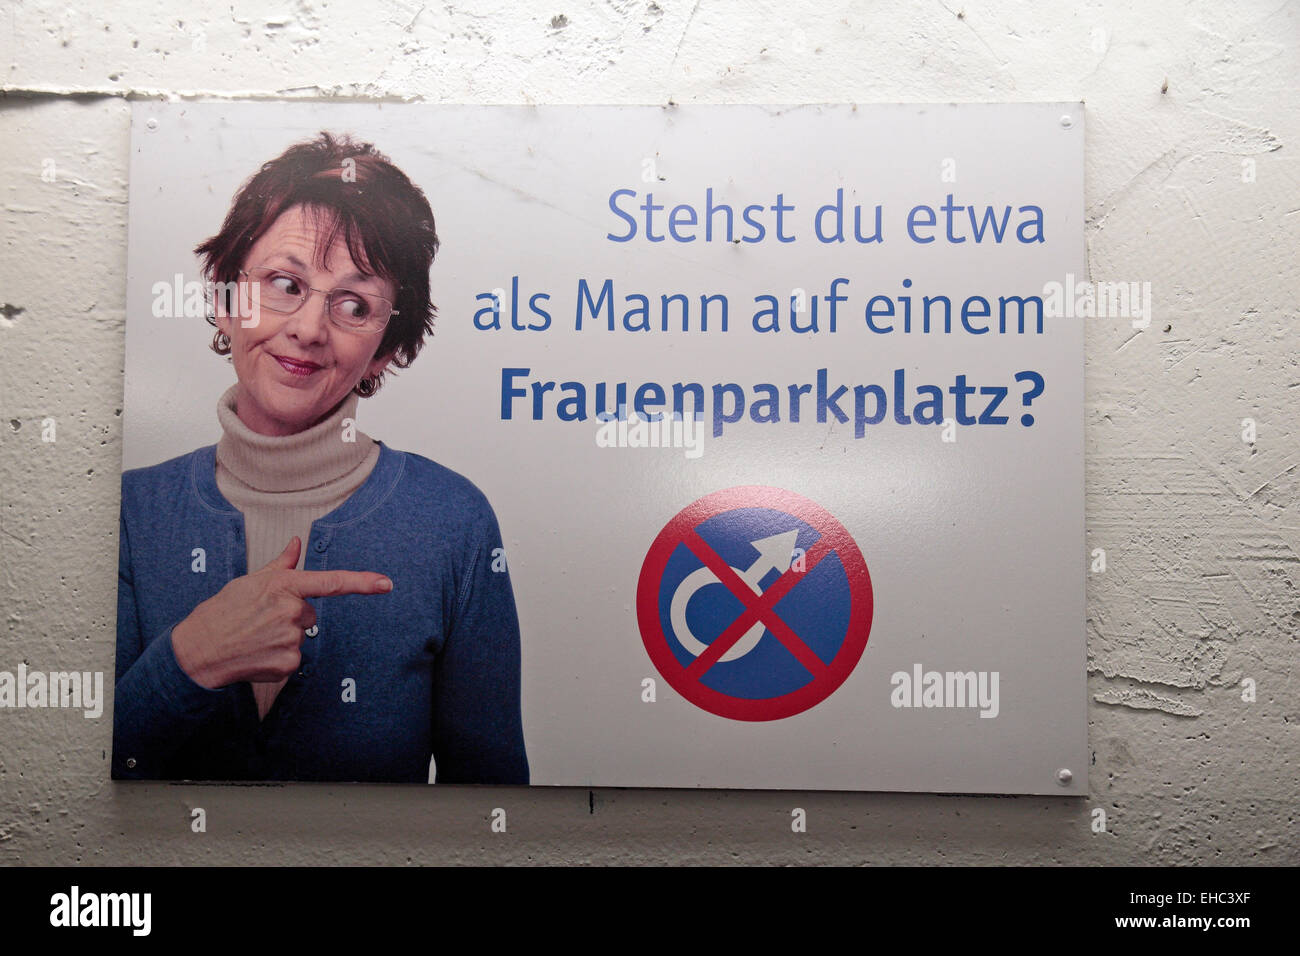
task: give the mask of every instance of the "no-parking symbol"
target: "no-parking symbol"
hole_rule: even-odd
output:
[[[865,649],[873,615],[873,593],[866,563],[854,540],[834,516],[810,500],[787,490],[756,485],[722,490],[699,499],[670,520],[651,545],[640,574],[637,596],[638,623],[644,645],[660,675],[682,696],[704,710],[731,719],[756,721],[786,718],[818,705],[846,681]]]

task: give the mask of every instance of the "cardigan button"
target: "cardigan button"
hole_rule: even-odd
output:
[[[316,552],[323,552],[326,548],[326,543],[322,540],[317,540],[315,547]]]

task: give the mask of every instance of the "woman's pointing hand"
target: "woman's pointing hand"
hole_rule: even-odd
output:
[[[392,591],[392,582],[380,573],[342,570],[296,571],[302,543],[296,535],[279,555],[258,571],[231,580],[214,596],[200,603],[190,614],[173,628],[171,639],[177,663],[196,683],[213,690],[240,681],[276,681],[285,679],[299,668],[304,631],[316,623],[316,613],[305,598],[357,594],[382,594]]]

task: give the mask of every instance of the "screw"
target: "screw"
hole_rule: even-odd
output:
[[[1057,777],[1058,783],[1062,786],[1068,786],[1071,782],[1073,778],[1072,771],[1066,768],[1060,768],[1057,773]]]

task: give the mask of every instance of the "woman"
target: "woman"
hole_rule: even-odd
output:
[[[428,273],[438,245],[432,213],[423,192],[372,146],[323,133],[265,164],[239,191],[219,233],[199,246],[205,280],[215,284],[213,350],[232,359],[237,380],[217,402],[223,436],[216,445],[123,475],[113,776],[118,778],[427,781],[432,756],[438,782],[526,783],[529,779],[520,714],[518,622],[496,518],[483,494],[465,478],[419,455],[396,451],[355,429],[358,400],[376,393],[390,366],[409,367],[433,328]]]

